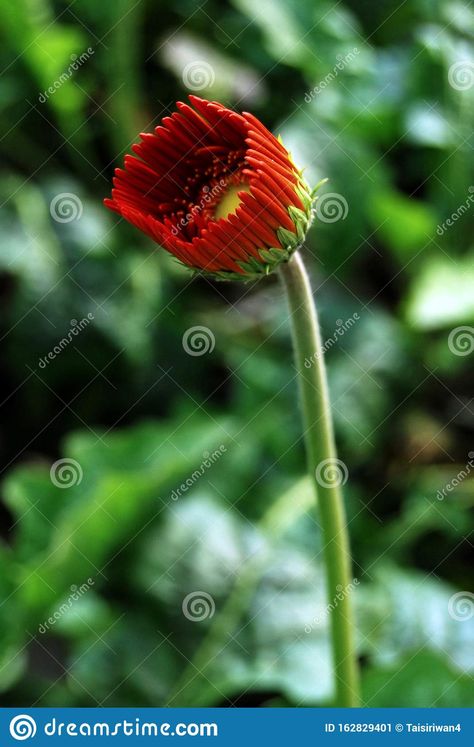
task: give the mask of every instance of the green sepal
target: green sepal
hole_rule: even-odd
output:
[[[294,206],[289,206],[288,211],[292,220],[295,224],[299,222],[306,223],[308,217],[306,212]]]
[[[250,274],[260,274],[262,271],[262,263],[258,261],[255,257],[250,257],[244,261],[239,259],[238,263],[240,267]]]
[[[297,246],[299,242],[298,237],[296,234],[284,228],[279,228],[276,233],[279,241],[282,246],[286,249],[292,249]]]
[[[296,207],[291,206],[288,208],[288,212],[296,228],[298,240],[299,244],[303,242],[306,236],[308,229],[310,223],[308,214]]]
[[[261,256],[265,262],[271,265],[275,265],[287,258],[287,253],[285,250],[272,248],[260,249],[259,252]]]
[[[322,186],[330,180],[327,178],[323,178],[323,179],[319,181],[316,185],[311,191],[311,196],[314,201],[317,192],[320,188]]]

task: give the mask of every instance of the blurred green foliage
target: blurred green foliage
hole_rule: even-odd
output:
[[[372,706],[474,706],[474,617],[458,620],[448,613],[453,593],[471,588],[473,480],[470,474],[440,500],[436,495],[465,467],[472,444],[472,355],[455,355],[447,342],[453,327],[474,325],[472,206],[443,228],[471,195],[474,86],[452,85],[453,67],[462,62],[472,83],[473,12],[462,0],[348,1],[243,0],[167,3],[28,0],[0,1],[0,93],[2,100],[0,249],[2,426],[0,677],[3,704],[80,705],[226,705],[307,705],[331,703],[332,686],[319,533],[307,481],[283,294],[273,278],[254,287],[194,280],[168,256],[101,207],[115,168],[140,131],[149,130],[187,93],[182,74],[188,65],[204,60],[213,72],[200,94],[253,112],[280,134],[311,182],[330,177],[324,191],[344,196],[348,215],[336,222],[316,221],[306,252],[320,304],[324,335],[329,339],[340,323],[357,313],[360,319],[328,352],[327,359],[340,453],[350,472],[346,493],[352,540],[364,702]],[[185,331],[196,324],[210,328],[217,342],[211,354],[189,358],[181,343]],[[215,601],[215,616],[195,623],[182,614],[183,598],[202,589]],[[65,490],[51,482],[50,465],[63,456],[78,461],[83,478]],[[53,221],[51,202],[62,193],[72,194],[80,211],[77,221]],[[173,493],[221,443],[224,455],[175,500]],[[94,319],[55,359],[39,364],[79,319]],[[39,627],[90,577],[94,585],[43,633]],[[90,57],[42,102],[40,98],[89,47]],[[350,62],[336,67],[354,49]]]

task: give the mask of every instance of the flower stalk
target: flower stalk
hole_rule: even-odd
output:
[[[348,588],[351,581],[351,568],[348,533],[341,487],[343,480],[341,469],[342,463],[337,459],[321,335],[316,308],[309,279],[300,255],[297,251],[288,262],[280,265],[278,270],[286,291],[291,320],[296,365],[298,373],[307,457],[309,471],[314,479],[318,498],[319,516],[322,529],[327,585],[327,597],[332,610],[330,617],[333,663],[335,684],[335,705],[341,707],[354,707],[359,704],[358,685],[358,668],[355,650],[352,602],[349,594],[341,594],[339,590]],[[310,367],[304,364],[308,360],[314,361]]]
[[[280,139],[276,137],[250,112],[237,113],[220,104],[189,95],[190,104],[177,102],[177,111],[165,118],[153,133],[141,133],[141,141],[133,146],[134,156],[126,155],[123,169],[116,168],[111,198],[104,199],[105,205],[144,233],[188,268],[220,280],[248,280],[261,278],[278,269],[286,289],[292,320],[294,346],[299,375],[309,469],[315,478],[323,536],[331,628],[337,706],[353,706],[358,704],[358,676],[353,637],[354,633],[350,600],[346,590],[351,588],[349,547],[344,507],[340,488],[342,463],[337,461],[320,332],[310,284],[298,251],[313,220],[317,186],[312,191]]]

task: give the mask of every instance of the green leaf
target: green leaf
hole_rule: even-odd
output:
[[[474,672],[474,617],[459,620],[452,612],[456,590],[446,584],[415,571],[407,571],[387,566],[376,569],[376,583],[361,586],[358,596],[358,624],[363,636],[363,650],[376,665],[385,665],[397,662],[422,650],[432,652],[446,660],[452,668],[461,672]]]
[[[418,200],[413,199],[393,190],[379,190],[372,193],[368,205],[368,217],[374,230],[402,261],[407,261],[411,256],[432,241],[435,236],[437,222],[435,213],[429,205]]]
[[[461,676],[439,655],[421,650],[399,661],[395,666],[371,668],[364,675],[362,681],[362,703],[368,707],[405,707],[468,708],[474,706],[474,679],[466,675]]]
[[[6,646],[2,644],[0,651],[0,692],[6,691],[15,684],[24,673],[27,666],[27,655],[24,647],[19,648],[18,645],[12,644]]]
[[[463,258],[458,258],[455,262],[447,257],[441,257],[428,261],[413,278],[409,291],[405,311],[407,319],[412,326],[421,330],[440,329],[459,323],[472,321],[474,317],[474,258],[471,254]]]
[[[202,462],[204,452],[213,450],[229,440],[230,421],[221,421],[195,414],[178,427],[171,421],[165,424],[146,423],[127,430],[101,435],[101,441],[90,433],[79,433],[70,437],[65,446],[65,452],[80,468],[83,479],[66,489],[51,486],[51,494],[63,504],[46,534],[47,525],[42,524],[41,536],[33,547],[42,548],[17,567],[16,573],[17,597],[21,602],[25,613],[40,622],[45,613],[66,594],[71,584],[79,585],[90,576],[100,584],[102,570],[109,556],[116,553],[121,544],[139,534],[150,519],[159,516],[164,504],[170,501],[173,488],[180,483]],[[25,508],[34,517],[48,511],[53,496],[47,494],[48,468],[35,467],[29,476],[24,467],[9,477],[8,492],[11,501],[16,501],[18,508]],[[29,519],[25,526],[20,522],[21,532],[29,535],[32,530]],[[169,436],[171,430],[176,432],[171,443]]]

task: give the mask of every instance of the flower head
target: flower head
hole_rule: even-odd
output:
[[[192,106],[178,101],[177,112],[164,119],[154,132],[141,134],[141,142],[132,147],[137,157],[126,155],[124,169],[116,169],[112,198],[104,201],[106,205],[145,233],[188,267],[223,278],[250,278],[269,273],[282,261],[287,261],[304,237],[311,221],[312,194],[284,146],[250,113],[239,114],[217,103],[190,96]]]

